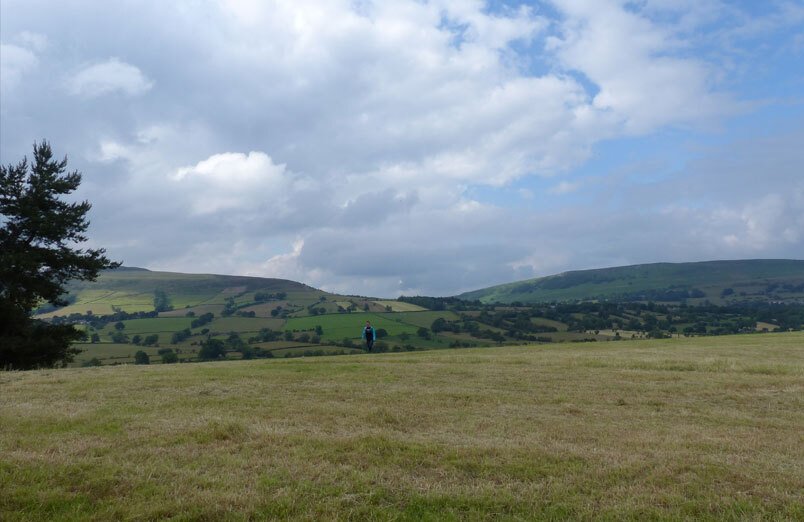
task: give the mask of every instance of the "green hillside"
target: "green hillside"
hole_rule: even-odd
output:
[[[154,310],[155,291],[164,292],[176,315],[183,315],[188,311],[222,311],[228,299],[233,298],[237,303],[244,302],[258,293],[269,294],[285,294],[284,298],[298,305],[310,304],[329,294],[300,283],[288,280],[240,276],[162,272],[136,268],[121,268],[102,272],[96,282],[73,282],[68,287],[70,305],[57,310],[43,309],[42,317],[62,316],[74,313],[84,314],[90,311],[97,316],[111,314],[116,311],[135,312]]]
[[[706,301],[716,304],[728,304],[751,301],[773,301],[804,302],[804,260],[740,260],[685,263],[660,263],[566,272],[561,274],[500,285],[461,294],[459,298],[467,300],[479,300],[485,303],[497,302],[504,303],[520,302],[524,303],[600,299],[619,301],[648,301],[699,304]]]
[[[800,330],[804,325],[804,277],[790,277],[796,267],[777,266],[773,278],[754,264],[737,271],[734,264],[726,263],[728,270],[715,270],[721,263],[704,263],[705,269],[692,270],[693,265],[652,265],[572,273],[514,285],[550,292],[551,299],[568,301],[555,304],[538,304],[532,296],[538,292],[498,294],[482,298],[487,301],[522,301],[517,304],[485,304],[453,298],[409,297],[392,301],[332,294],[293,281],[252,277],[157,272],[130,268],[104,272],[96,282],[70,285],[70,306],[41,311],[38,317],[55,323],[71,323],[84,331],[86,337],[75,346],[82,350],[71,365],[86,366],[134,363],[143,358],[152,364],[220,359],[242,359],[361,353],[366,348],[361,339],[362,326],[369,320],[379,332],[375,352],[471,347],[529,343],[616,341],[631,339]],[[631,301],[571,302],[608,291],[622,297],[621,287],[631,284]],[[663,303],[660,292],[700,296],[681,299],[701,306]],[[733,306],[716,306],[737,298],[760,302]],[[215,355],[209,355],[209,346],[217,346]],[[633,291],[650,285],[656,290]],[[707,298],[715,304],[704,305]]]
[[[446,321],[458,320],[457,315],[449,311],[432,311],[410,303],[328,293],[294,281],[256,277],[158,272],[135,268],[122,268],[103,272],[96,282],[75,282],[68,286],[69,305],[61,308],[43,307],[36,317],[53,322],[77,324],[86,334],[86,340],[75,345],[82,351],[72,366],[134,363],[136,352],[145,352],[152,362],[179,362],[199,360],[201,347],[210,339],[225,342],[226,358],[292,357],[296,356],[359,353],[365,348],[361,340],[362,327],[368,319],[382,336],[375,347],[376,351],[411,351],[416,349],[445,348],[456,342],[456,335],[431,336],[428,329],[437,318]],[[418,332],[423,326],[429,333]]]

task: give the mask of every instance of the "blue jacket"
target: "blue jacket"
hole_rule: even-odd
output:
[[[371,335],[373,340],[376,340],[376,332],[374,328],[370,326],[368,327],[364,327],[362,333],[362,338],[364,341],[367,337],[367,330],[371,330]]]

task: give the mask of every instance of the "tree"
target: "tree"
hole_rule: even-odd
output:
[[[0,368],[26,369],[64,364],[71,361],[80,350],[71,345],[80,337],[80,332],[71,325],[46,323],[33,318],[32,311],[43,302],[56,306],[64,306],[65,284],[71,280],[95,280],[100,270],[120,266],[105,257],[105,249],[83,249],[78,246],[87,241],[86,232],[89,226],[86,216],[91,207],[90,202],[69,203],[61,198],[78,189],[82,175],[76,171],[66,173],[67,160],[54,160],[50,145],[44,141],[34,145],[32,164],[25,158],[16,165],[0,166]]]
[[[225,346],[224,342],[218,339],[213,339],[211,338],[202,343],[201,349],[199,350],[198,355],[201,360],[216,360],[225,358]]]
[[[140,365],[146,365],[150,364],[150,360],[149,355],[145,352],[140,350],[135,353],[135,364]]]
[[[154,292],[153,304],[156,312],[160,312],[169,311],[173,309],[173,307],[168,296],[165,291],[157,288]]]
[[[120,331],[116,331],[111,334],[111,340],[115,343],[120,343],[118,344],[126,343],[129,341],[128,336]]]

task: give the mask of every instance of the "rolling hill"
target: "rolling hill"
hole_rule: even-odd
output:
[[[69,284],[69,306],[56,309],[41,308],[38,317],[52,322],[76,324],[86,335],[76,347],[83,351],[72,364],[76,365],[128,364],[145,355],[152,361],[170,362],[208,360],[202,348],[211,344],[224,347],[215,357],[230,359],[361,353],[366,348],[361,340],[362,327],[368,319],[378,331],[377,351],[406,351],[531,343],[617,341],[627,339],[798,330],[804,326],[804,261],[750,261],[646,265],[576,272],[477,291],[472,299],[413,297],[388,300],[331,294],[294,281],[254,277],[158,272],[130,267],[103,272],[97,281]],[[754,300],[751,305],[715,306]]]
[[[697,304],[708,301],[714,304],[727,304],[750,301],[782,301],[789,302],[804,301],[804,260],[740,260],[685,263],[659,263],[566,272],[561,274],[510,283],[464,293],[457,297],[466,300],[478,300],[485,303],[532,303],[583,300],[682,302]]]
[[[103,271],[96,282],[72,282],[67,286],[69,306],[58,309],[40,308],[40,316],[46,318],[56,315],[62,316],[74,313],[86,314],[89,310],[96,315],[109,315],[116,311],[133,312],[146,312],[154,310],[156,293],[162,291],[168,300],[167,307],[173,307],[173,315],[184,315],[189,311],[199,311],[222,310],[230,297],[239,303],[245,295],[260,293],[274,297],[282,295],[285,301],[291,300],[297,305],[310,304],[329,294],[297,282],[280,279],[240,276],[163,272],[131,267],[125,267],[114,270]]]

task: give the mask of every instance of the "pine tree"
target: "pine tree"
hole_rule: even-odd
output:
[[[61,198],[78,189],[82,175],[76,171],[66,173],[67,160],[54,160],[50,145],[44,141],[33,146],[33,162],[29,163],[26,157],[18,165],[0,166],[0,368],[25,369],[58,365],[70,362],[79,351],[71,345],[83,335],[71,325],[52,325],[33,318],[33,310],[45,301],[59,307],[67,303],[60,297],[65,293],[65,284],[71,280],[95,280],[100,270],[120,266],[105,257],[105,249],[82,249],[77,246],[88,240],[85,233],[89,225],[86,215],[92,206],[88,202],[70,203]]]

